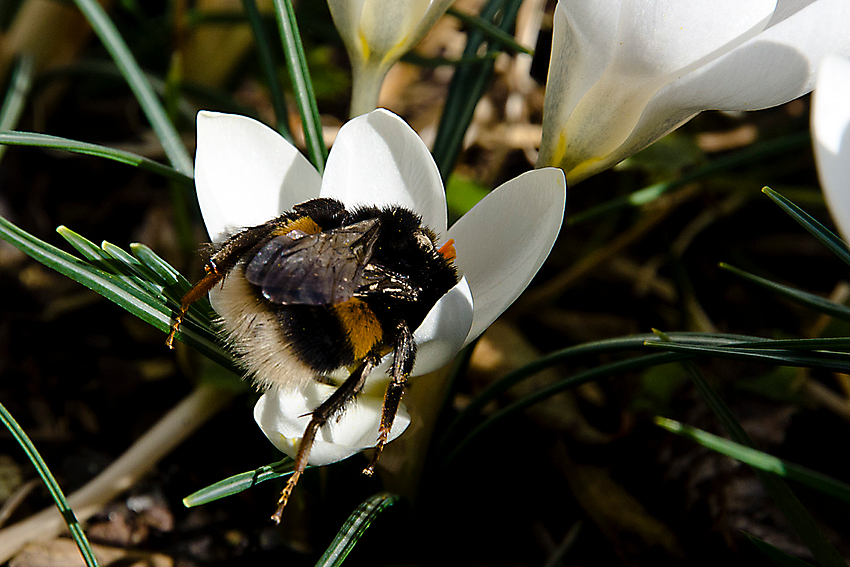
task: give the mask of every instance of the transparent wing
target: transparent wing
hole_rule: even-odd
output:
[[[372,255],[372,249],[380,229],[378,219],[369,219],[359,223],[319,233],[305,235],[295,238],[289,235],[273,237],[251,260],[244,271],[246,279],[261,289],[263,296],[271,302],[283,305],[301,304],[308,305],[322,305],[337,304],[347,301],[365,283],[363,272]]]

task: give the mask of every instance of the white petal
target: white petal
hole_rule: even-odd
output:
[[[215,241],[222,240],[226,234],[242,228],[258,225],[277,216],[294,205],[318,196],[322,177],[298,150],[272,129],[257,121],[243,116],[202,111],[197,116],[197,146],[195,168],[195,182],[199,204],[210,238]]]
[[[560,91],[547,89],[549,101],[544,113],[544,137],[539,164],[560,165],[565,169],[571,182],[582,179],[613,164],[629,141],[656,93],[666,85],[716,57],[741,45],[757,34],[769,23],[776,0],[760,0],[749,2],[733,0],[692,2],[623,0],[616,34],[613,38],[616,48],[607,67],[594,84],[581,93],[580,101],[573,92],[574,105],[566,116],[547,117],[545,113],[558,104],[551,99],[558,99]],[[572,81],[572,67],[569,61],[560,64],[560,71]],[[605,32],[611,33],[610,13],[606,15]],[[558,53],[563,46],[553,43],[553,53]],[[555,61],[565,56],[557,55]],[[653,121],[650,125],[656,131]]]
[[[573,0],[560,0],[556,7],[553,26],[553,46],[546,85],[543,119],[543,132],[539,160],[540,164],[560,165],[567,141],[565,127],[570,116],[584,95],[599,79],[609,64],[615,52],[615,39],[619,18],[620,0],[588,2]]]
[[[474,322],[466,341],[468,343],[479,335],[523,292],[547,257],[557,237],[563,218],[566,195],[566,182],[562,171],[553,167],[527,172],[495,189],[449,229],[448,237],[454,239],[457,253],[456,264],[469,282],[474,303]]]
[[[390,53],[396,59],[403,54],[403,49],[407,46],[408,38],[418,32],[424,16],[430,4],[429,0],[406,0],[398,2],[388,2],[384,0],[365,0],[360,14],[359,31],[374,57],[381,58]]]
[[[428,149],[416,133],[401,118],[386,110],[380,109],[350,120],[341,128],[327,162],[322,181],[321,196],[338,198],[348,207],[363,205],[400,205],[416,212],[422,216],[423,223],[442,237],[445,233],[447,218],[444,192],[438,169]]]
[[[850,3],[845,0],[826,0],[804,1],[797,0],[782,2],[767,29],[734,51],[708,63],[690,75],[671,85],[658,95],[669,106],[703,109],[738,110],[757,110],[785,103],[811,91],[820,60],[828,54],[850,56]]]
[[[276,390],[267,391],[258,401],[254,410],[255,420],[269,440],[281,451],[294,458],[301,438],[310,420],[309,414],[334,392],[334,387],[313,381],[295,392],[284,393]],[[376,445],[383,401],[381,397],[360,395],[348,405],[339,417],[329,420],[318,432],[308,459],[308,464],[318,466],[336,462]],[[400,405],[389,436],[389,442],[398,437],[411,422],[405,407]]]
[[[693,0],[687,3],[676,0],[625,0],[622,5],[617,43],[619,47],[612,63],[612,73],[626,79],[633,78],[639,82],[648,81],[655,84],[652,90],[720,55],[731,50],[762,31],[769,21],[776,6],[776,0]]]
[[[414,333],[414,339],[417,346],[415,365],[411,375],[416,376],[426,374],[440,369],[453,359],[464,345],[473,321],[473,301],[471,290],[464,276],[460,282],[442,297],[434,306]],[[383,357],[380,365],[373,372],[373,377],[386,376],[390,369],[393,357],[391,353]],[[369,387],[375,387],[370,382]]]
[[[822,63],[813,96],[812,115],[812,125],[815,153],[820,179],[830,211],[844,238],[850,237],[850,61],[833,57],[825,59]]]

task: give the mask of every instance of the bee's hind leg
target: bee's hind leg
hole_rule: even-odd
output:
[[[412,333],[406,324],[401,323],[396,330],[396,335],[391,380],[386,389],[384,399],[378,439],[373,456],[368,466],[364,469],[363,473],[369,476],[373,474],[375,466],[387,441],[409,376],[412,370],[416,353],[416,347]]]
[[[332,395],[310,414],[311,419],[305,430],[296,455],[294,470],[281,493],[276,511],[271,517],[275,523],[279,523],[284,509],[291,494],[301,475],[306,468],[308,458],[318,430],[330,419],[345,407],[362,389],[369,374],[376,365],[376,361],[367,360],[354,370],[348,378],[334,391]]]

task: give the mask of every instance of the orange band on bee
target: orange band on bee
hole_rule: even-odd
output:
[[[381,325],[375,314],[363,300],[357,298],[353,298],[345,302],[332,307],[334,313],[344,329],[356,360],[362,359],[383,339],[383,333]]]
[[[310,217],[304,216],[275,229],[272,234],[274,236],[279,236],[288,234],[293,231],[299,231],[306,234],[316,234],[322,232],[322,228],[313,220]]]
[[[452,261],[456,260],[457,254],[454,244],[455,243],[454,239],[450,239],[439,249],[439,253],[444,256],[447,260]]]

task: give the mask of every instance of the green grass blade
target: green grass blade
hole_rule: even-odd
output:
[[[20,58],[11,75],[7,92],[0,110],[0,131],[15,130],[26,105],[27,99],[31,90],[33,81],[33,60],[31,56],[26,55]],[[4,144],[0,149],[0,159],[1,161],[6,148]]]
[[[54,476],[27,435],[3,405],[0,403],[0,419],[18,443],[24,450],[28,458],[45,484],[59,511],[69,528],[71,535],[78,547],[87,566],[96,567],[98,564],[87,538],[68,503]]]
[[[527,48],[516,41],[514,37],[505,31],[479,16],[475,16],[459,10],[451,6],[446,13],[454,17],[466,26],[470,28],[479,30],[487,40],[492,41],[499,45],[504,49],[512,53],[522,53],[534,55],[534,50]]]
[[[252,487],[259,483],[290,475],[294,468],[294,460],[288,457],[280,461],[249,471],[235,475],[192,493],[183,499],[183,504],[187,507],[195,507],[239,493]]]
[[[464,136],[473,116],[474,109],[489,83],[493,71],[494,59],[486,59],[480,63],[467,64],[458,66],[452,79],[432,152],[444,181],[446,181],[455,164],[461,149]],[[490,0],[481,11],[480,19],[491,22],[497,17],[501,17],[497,28],[506,33],[512,27],[520,4],[520,0]],[[497,52],[497,47],[488,42],[484,33],[477,28],[470,31],[462,57],[466,58],[478,56],[480,48],[487,42],[487,54]]]
[[[288,141],[292,142],[292,137],[288,127],[288,113],[283,90],[276,67],[270,41],[268,37],[262,16],[257,7],[255,0],[242,0],[244,9],[253,34],[259,60],[269,86],[271,101],[276,115],[276,128]]]
[[[515,370],[496,380],[474,397],[445,429],[445,433],[436,444],[441,447],[466,422],[474,418],[491,401],[504,393],[513,386],[538,372],[576,358],[636,350],[644,350],[645,342],[658,339],[653,332],[592,342],[566,348],[541,357],[536,361]],[[756,337],[733,335],[694,333],[671,333],[670,336],[680,340],[701,341],[706,344],[735,344],[743,342],[750,344],[760,340]]]
[[[193,161],[183,144],[179,135],[158,98],[123,39],[101,5],[95,0],[73,0],[83,13],[124,76],[163,147],[170,162],[177,171],[189,177],[193,176]]]
[[[123,273],[134,278],[135,281],[153,295],[159,297],[164,295],[165,286],[157,282],[159,278],[157,274],[145,266],[133,256],[119,247],[108,242],[104,241],[101,245],[102,250],[109,255],[113,262],[120,266]]]
[[[193,185],[193,178],[182,173],[170,167],[133,153],[126,151],[60,137],[37,133],[2,131],[0,135],[0,144],[7,145],[26,146],[50,148],[88,155],[106,158],[139,168],[174,180],[186,185]]]
[[[749,165],[766,158],[799,150],[804,147],[811,147],[811,137],[809,132],[792,134],[755,144],[733,154],[712,160],[685,173],[677,179],[671,181],[659,183],[607,201],[565,218],[565,225],[575,225],[603,214],[620,210],[630,207],[638,207],[649,203],[672,190],[693,182],[742,165]]]
[[[301,117],[308,155],[319,173],[323,172],[327,154],[315,96],[291,0],[274,0],[275,10],[293,89]]]
[[[687,359],[687,355],[676,353],[660,353],[641,356],[606,364],[577,373],[565,379],[540,389],[533,394],[524,397],[491,414],[457,442],[452,442],[449,438],[438,450],[443,449],[444,454],[438,466],[438,472],[446,470],[448,466],[463,450],[466,446],[495,425],[521,411],[556,394],[594,380],[630,371]]]
[[[831,337],[829,338],[814,338],[792,339],[766,340],[745,343],[747,349],[777,349],[796,350],[819,351],[837,351],[842,352],[850,350],[850,337]]]
[[[57,232],[96,268],[104,274],[108,274],[120,279],[125,285],[131,287],[141,293],[157,297],[161,296],[162,288],[145,280],[140,280],[132,269],[116,259],[104,250],[85,238],[64,226],[57,227]]]
[[[0,216],[0,237],[41,263],[83,285],[108,299],[144,321],[165,332],[171,328],[172,309],[167,306],[162,298],[156,297],[139,289],[137,285],[130,285],[119,277],[89,264],[72,255],[42,241],[17,227]],[[236,365],[229,353],[219,344],[217,336],[206,323],[187,318],[182,325],[177,337],[225,368],[241,376],[241,371]]]
[[[367,499],[358,506],[347,519],[331,544],[315,565],[323,567],[339,567],[371,524],[379,514],[399,501],[400,496],[389,493],[379,493]]]
[[[143,264],[157,274],[160,280],[168,284],[180,286],[185,291],[191,287],[191,283],[181,274],[146,245],[139,243],[132,243],[130,246],[131,253]]]
[[[850,250],[845,242],[802,209],[783,196],[768,187],[764,187],[761,191],[777,204],[796,221],[847,264],[850,265]]]
[[[736,346],[720,346],[689,344],[670,342],[647,341],[647,346],[684,354],[691,354],[689,358],[700,357],[712,357],[735,360],[768,362],[786,366],[820,368],[829,369],[850,374],[850,354],[841,352],[816,350],[806,354],[801,354],[791,350],[740,347]]]
[[[774,546],[745,532],[742,532],[749,542],[753,544],[758,550],[777,565],[781,567],[814,567],[809,563],[804,561],[790,555],[780,550]]]
[[[848,567],[846,563],[838,551],[830,544],[819,527],[799,500],[782,479],[773,474],[764,472],[758,469],[753,469],[760,480],[808,548],[823,567]],[[747,447],[755,448],[753,442],[721,398],[692,363],[684,363],[683,366],[690,376],[701,396],[718,418],[732,440]]]
[[[670,432],[693,441],[712,450],[730,457],[757,469],[799,482],[824,493],[850,503],[850,485],[828,476],[797,464],[791,463],[754,449],[671,419],[656,416],[655,423]]]
[[[153,280],[159,282],[163,287],[163,295],[176,307],[182,303],[182,297],[191,287],[191,283],[173,267],[153,252],[149,247],[139,243],[130,243],[130,249],[134,257],[138,259],[144,267],[157,276]],[[188,313],[201,321],[208,322],[217,317],[208,299],[204,297],[191,305]]]
[[[850,308],[817,295],[788,286],[783,285],[747,272],[725,263],[720,263],[719,267],[763,288],[770,290],[794,302],[805,306],[817,311],[824,313],[846,320],[850,320]]]

